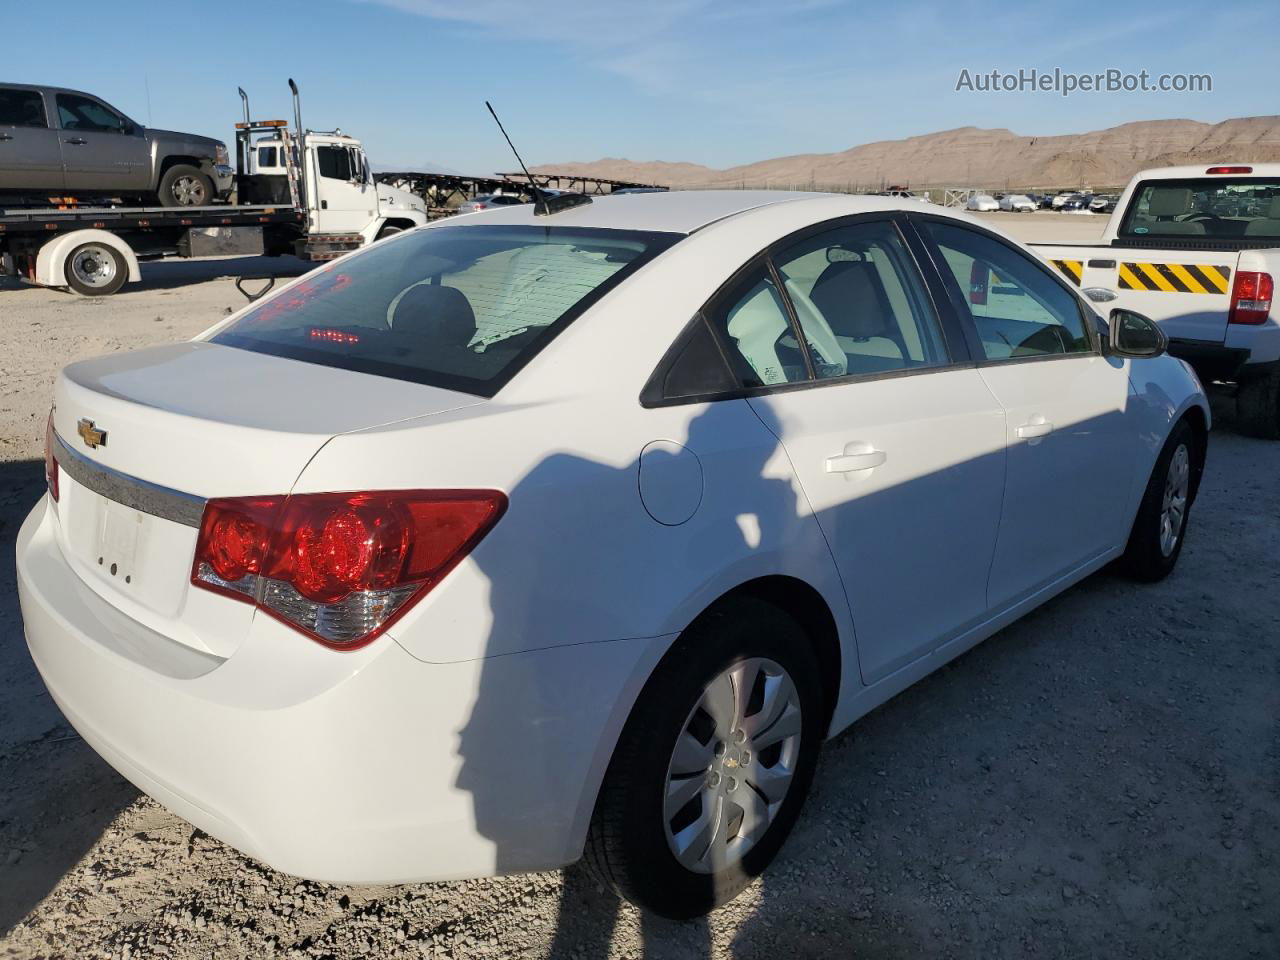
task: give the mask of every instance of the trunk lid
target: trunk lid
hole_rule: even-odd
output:
[[[59,440],[61,495],[57,508],[63,553],[86,584],[135,620],[180,642],[227,657],[245,637],[253,607],[189,586],[200,512],[207,498],[289,493],[305,465],[332,436],[409,418],[427,416],[480,403],[480,398],[443,389],[305,363],[203,342],[189,342],[99,358],[67,366],[56,384],[54,424]]]

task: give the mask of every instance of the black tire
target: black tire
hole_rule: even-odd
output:
[[[160,204],[165,207],[206,206],[214,203],[215,195],[212,180],[198,168],[184,164],[177,164],[166,170],[159,181],[158,198]]]
[[[404,231],[403,227],[391,224],[385,224],[379,231],[375,239],[375,242],[400,233]]]
[[[1119,564],[1120,570],[1131,579],[1151,583],[1163,580],[1174,570],[1183,547],[1204,455],[1191,424],[1184,419],[1176,424],[1159,455],[1146,488],[1124,553]],[[1185,446],[1188,454],[1190,473],[1181,523],[1171,550],[1162,547],[1162,526],[1166,488],[1170,475],[1170,467],[1180,447]]]
[[[584,859],[588,869],[604,884],[639,907],[674,920],[700,916],[731,899],[768,866],[792,829],[811,785],[818,752],[828,719],[817,660],[808,636],[798,623],[774,605],[745,597],[718,611],[711,611],[692,625],[654,671],[627,721],[602,785],[590,827]],[[768,658],[784,668],[791,678],[801,711],[800,738],[791,783],[767,829],[739,860],[711,873],[698,873],[681,864],[668,844],[664,811],[664,791],[675,745],[708,685],[734,663],[756,657]],[[740,789],[751,790],[744,775]]]
[[[1241,384],[1237,393],[1237,423],[1243,433],[1258,438],[1272,440],[1280,439],[1280,371],[1251,379]]]
[[[116,293],[128,279],[128,263],[120,252],[105,244],[96,241],[79,245],[73,249],[64,262],[64,276],[69,288],[81,295],[88,297],[105,297]]]

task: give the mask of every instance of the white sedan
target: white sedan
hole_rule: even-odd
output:
[[[1036,205],[1027,195],[1018,195],[1008,194],[1000,198],[998,205],[1000,210],[1014,212],[1030,212],[1037,209]]]
[[[966,204],[966,209],[970,211],[987,212],[992,212],[1000,209],[1000,204],[995,198],[989,195],[981,194],[970,196]]]
[[[458,878],[559,867],[585,854],[606,882],[645,908],[679,918],[733,898],[774,856],[800,813],[822,741],[996,631],[1115,559],[1141,581],[1165,577],[1177,562],[1204,460],[1210,411],[1198,382],[1145,317],[1116,310],[1107,322],[1051,268],[1013,241],[965,216],[888,198],[727,191],[663,193],[508,208],[415,229],[325,266],[190,341],[75,363],[59,375],[48,430],[48,492],[23,525],[17,545],[21,603],[30,651],[55,700],[86,741],[140,788],[200,828],[284,872],[331,882],[383,883]]]

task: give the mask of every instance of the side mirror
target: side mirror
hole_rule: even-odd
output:
[[[1110,331],[1110,349],[1112,354],[1124,357],[1139,358],[1159,356],[1167,350],[1168,338],[1162,329],[1151,319],[1141,314],[1129,310],[1117,308],[1111,311],[1109,323]]]

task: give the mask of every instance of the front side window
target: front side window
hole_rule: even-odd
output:
[[[35,91],[12,89],[0,89],[0,126],[38,127],[43,128],[47,127],[46,115],[41,94]]]
[[[897,230],[890,222],[855,223],[802,240],[776,255],[776,264],[812,356],[815,376],[819,379],[872,374],[943,364],[949,361],[938,319],[917,270]]]
[[[278,148],[273,146],[258,148],[258,165],[260,168],[275,167],[279,166],[278,159]]]
[[[321,177],[346,181],[355,179],[350,153],[345,147],[321,146],[317,148],[317,160]]]
[[[558,333],[603,294],[676,241],[678,234],[533,226],[451,227],[425,229],[378,245],[338,266],[322,268],[289,290],[250,311],[211,338],[216,343],[331,366],[491,396]]]
[[[1041,265],[996,239],[962,226],[932,220],[924,222],[924,229],[938,247],[947,270],[953,276],[967,306],[987,360],[1090,353],[1092,348],[1078,300]]]
[[[1127,211],[1119,233],[1123,237],[1145,239],[1180,237],[1280,239],[1280,180],[1259,178],[1237,179],[1219,176],[1211,178],[1157,181],[1140,184]]]
[[[132,129],[131,124],[124,117],[97,101],[86,97],[70,94],[57,94],[56,99],[60,127],[65,130],[117,133],[126,133]]]

